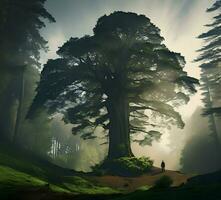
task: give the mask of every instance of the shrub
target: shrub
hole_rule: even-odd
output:
[[[147,157],[142,157],[138,158],[134,157],[122,157],[122,158],[110,160],[106,160],[100,165],[98,165],[92,168],[93,170],[96,174],[100,174],[99,171],[105,172],[107,174],[117,175],[124,176],[136,176],[141,175],[147,172],[149,172],[153,165],[153,161],[151,160]]]
[[[173,183],[173,181],[171,177],[165,175],[163,176],[155,182],[155,188],[169,188]]]

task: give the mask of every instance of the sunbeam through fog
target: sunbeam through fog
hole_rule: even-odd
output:
[[[180,52],[185,58],[187,63],[185,69],[189,75],[198,78],[200,77],[200,70],[196,63],[193,62],[197,55],[196,50],[202,45],[201,41],[195,38],[200,34],[207,29],[203,26],[210,20],[210,16],[205,11],[211,3],[209,0],[185,0],[181,1],[167,0],[139,0],[135,1],[131,0],[114,0],[110,1],[106,0],[84,0],[80,1],[74,0],[67,0],[63,1],[57,0],[49,0],[46,5],[48,9],[55,17],[57,21],[57,24],[48,25],[48,27],[43,33],[49,42],[49,52],[46,54],[42,54],[42,62],[45,63],[48,58],[55,58],[58,47],[62,45],[65,41],[71,37],[80,37],[84,35],[93,35],[92,31],[99,17],[106,14],[107,15],[114,11],[119,11],[134,12],[148,16],[161,30],[161,34],[165,39],[165,43],[168,47],[170,49],[176,52]],[[167,166],[171,169],[179,169],[179,163],[181,151],[188,136],[187,132],[190,131],[186,127],[182,130],[174,128],[171,130],[164,130],[165,133],[159,142],[154,142],[151,147],[141,147],[137,144],[133,144],[133,150],[136,155],[142,155],[149,156],[154,159],[156,165],[158,166],[162,159],[167,160]],[[190,102],[186,105],[178,108],[185,122],[187,123],[189,119],[197,108],[202,105],[200,91],[196,95],[192,96]],[[177,142],[171,142],[175,137]]]
[[[221,107],[221,0],[0,0],[0,200],[67,199],[97,200],[101,199],[134,200],[175,200],[194,199],[216,200],[221,198]]]

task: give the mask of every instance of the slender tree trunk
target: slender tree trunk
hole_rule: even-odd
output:
[[[214,114],[211,114],[210,116],[210,120],[212,128],[212,132],[214,140],[215,140],[215,144],[218,151],[220,151],[221,149],[220,139],[219,138],[217,128]],[[216,152],[219,153],[221,152]]]
[[[5,140],[7,141],[11,141],[14,133],[14,122],[13,107],[14,103],[15,105],[14,94],[14,85],[15,85],[13,81],[11,81],[1,100],[0,105],[0,139],[1,141]]]
[[[13,142],[16,143],[19,135],[20,128],[22,117],[22,109],[23,105],[24,91],[24,86],[25,82],[24,77],[24,69],[22,69],[20,76],[21,76],[19,80],[19,89],[18,106],[16,116],[15,128],[14,129]]]
[[[211,132],[211,137],[213,138],[216,151],[215,154],[216,161],[215,161],[218,168],[220,167],[220,157],[221,145],[220,140],[216,123],[216,119],[214,114],[210,114],[208,117],[209,123],[209,128]],[[209,80],[207,76],[205,76],[205,89],[207,90],[206,97],[205,97],[207,101],[206,104],[206,108],[209,109],[213,108],[213,99],[211,93],[210,87]]]
[[[122,157],[129,157],[133,156],[131,149],[130,143],[129,122],[129,103],[127,98],[123,96],[119,96],[119,97],[114,96],[113,98],[109,98],[107,108],[110,120],[109,135],[109,144],[108,159],[114,159]]]
[[[219,137],[217,128],[216,123],[215,117],[214,114],[211,114],[210,117],[211,129],[212,135],[214,139],[217,150],[219,151],[221,150],[221,146]],[[213,106],[213,100],[211,94],[211,92],[209,86],[209,82],[207,78],[207,82],[208,98],[209,99],[208,106],[210,110]]]

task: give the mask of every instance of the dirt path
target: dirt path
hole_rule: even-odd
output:
[[[162,173],[160,169],[159,168],[155,168],[151,173],[137,177],[129,177],[109,176],[100,176],[84,177],[91,181],[100,185],[105,186],[112,187],[112,188],[128,190],[126,191],[131,192],[142,186],[152,186],[161,176],[165,175],[170,176],[173,180],[173,185],[171,186],[178,186],[187,181],[187,179],[191,177],[191,175],[186,175],[179,172],[173,171],[168,170]]]

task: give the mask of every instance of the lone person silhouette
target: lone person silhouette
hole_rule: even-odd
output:
[[[165,163],[162,159],[161,166],[162,172],[165,172]]]

